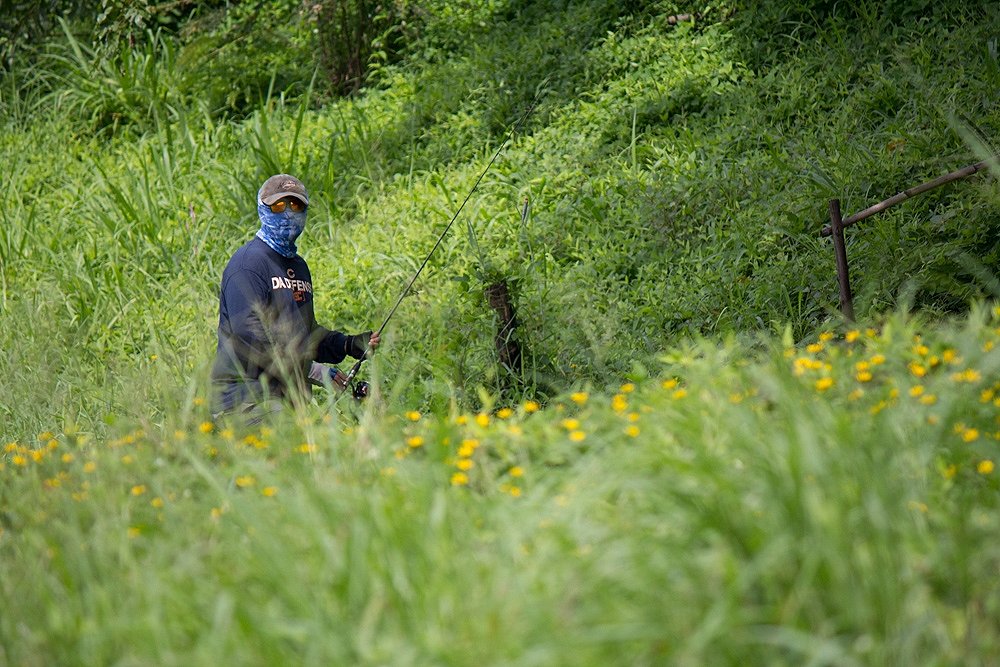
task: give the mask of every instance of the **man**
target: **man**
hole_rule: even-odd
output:
[[[311,274],[305,260],[297,254],[296,240],[304,230],[309,202],[306,188],[300,180],[287,174],[279,174],[266,179],[257,194],[258,214],[261,225],[254,238],[235,252],[224,271],[220,288],[218,342],[212,377],[216,390],[216,412],[251,411],[263,401],[274,398],[293,399],[308,395],[312,386],[329,382],[342,391],[346,377],[334,368],[323,364],[340,362],[348,355],[358,360],[379,346],[380,336],[370,331],[353,336],[319,326],[315,320]]]

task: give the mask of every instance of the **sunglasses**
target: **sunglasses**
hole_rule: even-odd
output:
[[[274,213],[281,213],[285,211],[286,207],[291,209],[294,212],[300,212],[306,210],[306,206],[307,205],[296,199],[283,199],[269,205],[270,210]]]

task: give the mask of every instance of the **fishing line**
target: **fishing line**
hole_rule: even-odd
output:
[[[438,248],[470,199],[506,145],[534,109],[537,102],[537,97],[522,116],[511,128],[485,168],[479,175],[473,186],[443,231],[438,237],[434,245],[421,264],[387,315],[376,333],[381,334],[396,311],[413,286],[434,253]],[[344,383],[345,387],[350,387],[356,399],[367,395],[367,385],[365,385],[363,393],[359,394],[360,382],[359,387],[353,387],[353,380],[359,371],[362,364],[369,354],[371,345],[366,345],[365,353],[353,366],[347,375]]]

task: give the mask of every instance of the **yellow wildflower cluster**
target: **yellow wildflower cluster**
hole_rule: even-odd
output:
[[[830,396],[834,400],[842,396],[850,402],[868,400],[867,409],[873,417],[900,405],[914,406],[927,411],[920,420],[931,425],[939,424],[943,415],[935,411],[942,394],[959,401],[972,390],[983,405],[1000,408],[1000,382],[983,387],[982,361],[975,357],[969,364],[957,348],[972,349],[968,342],[953,346],[943,342],[928,342],[918,335],[909,340],[899,341],[888,328],[884,334],[869,329],[863,334],[857,330],[848,331],[840,339],[830,332],[823,332],[817,341],[805,347],[802,353],[786,350],[786,357],[791,359],[791,373],[809,382],[816,392]],[[964,446],[971,447],[987,439],[1000,440],[1000,411],[992,414],[980,414],[982,421],[975,424],[954,424],[954,435]],[[976,460],[971,466],[982,476],[993,472],[992,458],[976,458],[975,452],[960,449],[953,455]],[[991,353],[1000,331],[994,328],[988,335],[993,336],[980,345],[980,352],[971,352],[972,356]],[[951,464],[944,469],[945,478],[951,479],[959,469]]]

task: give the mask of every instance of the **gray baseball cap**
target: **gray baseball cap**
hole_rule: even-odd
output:
[[[309,200],[305,186],[299,179],[287,174],[277,174],[267,179],[261,187],[258,193],[258,200],[265,205],[270,205],[284,197],[295,197],[308,206]]]

